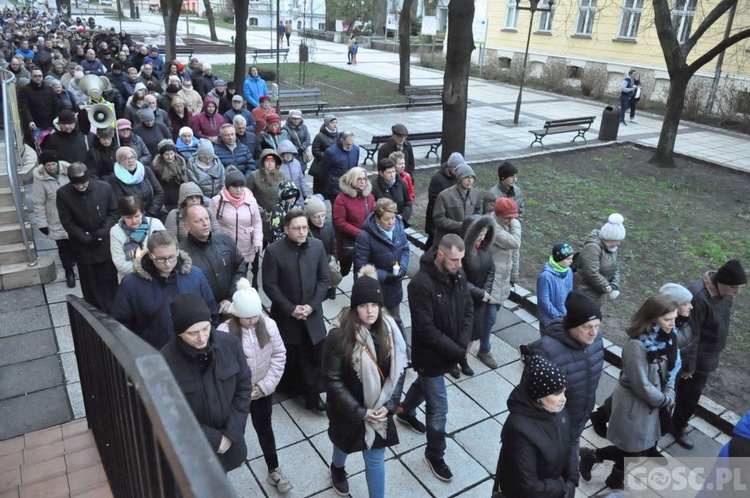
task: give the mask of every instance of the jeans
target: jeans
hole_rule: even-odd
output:
[[[628,110],[630,106],[631,97],[629,96],[625,97],[621,96],[620,99],[620,123],[625,123],[625,117]]]
[[[384,498],[385,494],[385,470],[384,466],[385,456],[385,448],[363,450],[362,452],[365,463],[365,472],[369,495],[370,498]],[[347,454],[334,445],[333,449],[332,464],[338,468],[343,468],[345,465]]]
[[[424,454],[430,459],[442,459],[446,450],[445,431],[448,409],[448,401],[444,376],[430,377],[419,374],[407,393],[402,404],[404,411],[411,416],[416,416],[416,409],[422,402],[426,402],[426,430],[427,444]]]
[[[480,341],[480,351],[491,351],[490,339],[491,333],[496,321],[498,312],[500,308],[500,304],[487,303],[485,307],[485,316],[484,331]]]
[[[272,426],[272,409],[273,405],[272,396],[268,395],[258,399],[251,401],[250,410],[251,421],[258,438],[259,444],[262,450],[269,472],[279,467],[275,441],[275,437]]]

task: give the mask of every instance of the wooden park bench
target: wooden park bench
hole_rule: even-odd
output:
[[[408,101],[407,109],[414,106],[417,103],[425,105],[436,105],[442,103],[442,99],[443,85],[415,86],[405,86],[405,94]]]
[[[257,63],[257,58],[275,58],[279,53],[283,58],[283,62],[286,63],[288,54],[290,49],[288,48],[277,48],[259,49],[255,48],[257,49],[253,49],[253,64]]]
[[[279,96],[280,106],[287,110],[292,109],[314,109],[317,116],[322,111],[324,106],[328,105],[327,101],[321,99],[322,93],[319,88],[300,88],[298,89],[279,89]]]
[[[535,135],[535,139],[530,145],[531,148],[537,142],[544,147],[542,140],[545,136],[555,134],[574,132],[578,134],[571,140],[574,141],[579,137],[584,139],[584,143],[587,144],[585,134],[590,128],[595,118],[594,116],[555,120],[550,120],[546,121],[542,129],[534,130],[529,130],[529,132]]]
[[[194,49],[189,46],[175,46],[175,57],[179,58],[183,56],[189,60],[192,59],[194,53]],[[160,48],[160,52],[162,56],[166,58],[166,53],[164,48]]]
[[[408,135],[407,141],[413,148],[425,146],[431,147],[424,158],[429,158],[430,154],[435,154],[435,157],[439,159],[438,150],[442,144],[442,131],[438,132],[412,133]],[[369,144],[359,146],[368,152],[362,164],[365,165],[368,160],[375,164],[375,156],[381,145],[389,140],[392,135],[379,135],[373,136]]]

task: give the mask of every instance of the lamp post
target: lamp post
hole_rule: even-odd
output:
[[[520,110],[526,70],[529,51],[530,39],[532,32],[534,18],[534,14],[538,11],[543,12],[548,12],[552,11],[553,0],[549,0],[547,7],[539,7],[540,0],[529,0],[529,6],[525,7],[521,6],[521,0],[517,0],[516,9],[528,11],[531,13],[524,57],[523,67],[520,84],[519,92],[516,104],[513,122],[516,126],[519,121]]]

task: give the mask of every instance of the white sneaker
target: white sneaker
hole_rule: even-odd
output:
[[[267,479],[267,483],[275,487],[279,493],[284,493],[292,489],[293,485],[287,477],[281,472],[280,468],[277,468],[269,473]]]
[[[635,118],[631,118],[630,121],[632,123],[637,123],[637,120]]]

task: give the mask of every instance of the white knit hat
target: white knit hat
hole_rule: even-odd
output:
[[[237,291],[233,294],[232,301],[232,313],[235,317],[242,318],[252,318],[260,315],[262,311],[262,304],[258,292],[254,289],[246,278],[241,278],[237,284]]]
[[[625,239],[626,233],[624,225],[624,218],[621,214],[613,213],[608,217],[608,221],[601,227],[600,231],[601,239],[613,241],[620,241]]]

